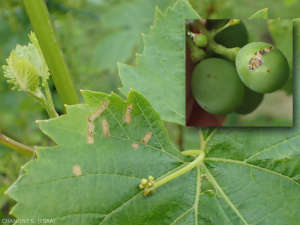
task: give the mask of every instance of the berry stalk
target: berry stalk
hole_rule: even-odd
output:
[[[211,54],[213,52],[219,55],[222,55],[229,59],[233,61],[235,61],[236,57],[238,53],[241,48],[238,47],[234,48],[227,48],[222,45],[216,43],[214,39],[214,37],[215,33],[213,32],[208,31],[204,25],[198,20],[194,20],[194,25],[198,30],[203,32],[208,38],[207,50],[207,54]]]

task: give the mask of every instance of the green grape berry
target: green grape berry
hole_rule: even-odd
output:
[[[248,114],[254,111],[261,103],[264,97],[264,94],[258,93],[253,91],[246,86],[245,87],[245,92],[244,99],[242,104],[235,112],[239,114],[244,114],[242,115]]]
[[[198,104],[205,110],[210,113],[218,115],[226,115],[230,113],[235,111],[242,103],[244,98],[244,85],[240,79],[235,68],[232,64],[225,60],[217,58],[210,58],[202,61],[196,66],[194,70],[192,75],[191,86],[193,94]]]
[[[208,43],[208,37],[206,35],[202,34],[196,34],[194,37],[194,41],[196,45],[196,46],[201,47],[206,47]]]
[[[270,93],[275,91],[281,88],[285,84],[288,79],[289,75],[289,66],[286,58],[282,52],[278,49],[272,45],[267,43],[261,42],[253,42],[243,47],[238,53],[236,59],[236,65],[237,71],[241,79],[247,87],[256,92],[261,93]]]
[[[228,48],[238,47],[242,47],[246,45],[248,42],[248,33],[246,28],[243,22],[241,22],[239,23],[228,27],[216,34],[214,38],[217,43],[222,45]]]

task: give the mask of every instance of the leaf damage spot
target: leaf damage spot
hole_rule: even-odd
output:
[[[248,66],[249,70],[253,70],[258,68],[262,63],[262,58],[264,54],[272,51],[278,48],[274,47],[269,47],[267,48],[266,48],[262,50],[256,51],[254,55],[249,62]]]
[[[77,175],[77,177],[82,175],[81,167],[79,165],[75,165],[74,167],[73,165],[73,171],[75,175],[76,177]]]
[[[136,149],[140,146],[136,143],[133,143],[132,146],[132,147]]]
[[[87,137],[87,141],[89,144],[93,144],[94,142],[93,134],[95,126],[93,123],[93,121],[97,118],[105,111],[108,106],[110,102],[109,100],[105,100],[103,103],[95,113],[91,114],[87,121],[88,126]]]
[[[125,114],[125,123],[130,123],[131,119],[130,115],[133,108],[133,104],[131,104],[127,106]]]
[[[141,143],[146,145],[148,143],[152,136],[152,132],[148,131],[150,132],[147,132],[147,133],[143,138],[141,142]]]
[[[106,119],[103,119],[102,122],[103,135],[107,137],[111,136],[110,135],[109,131],[109,127],[108,123]]]

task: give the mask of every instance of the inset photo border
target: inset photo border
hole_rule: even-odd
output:
[[[233,19],[213,20],[186,20],[186,126],[216,126],[239,127],[293,127],[293,23],[292,19],[248,20]]]

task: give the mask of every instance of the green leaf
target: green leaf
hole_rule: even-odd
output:
[[[193,159],[184,156],[170,145],[169,139],[159,115],[145,98],[138,91],[129,90],[127,102],[114,94],[109,95],[88,91],[83,92],[86,104],[67,106],[67,114],[57,118],[40,122],[39,125],[43,132],[50,136],[58,145],[51,148],[37,148],[38,158],[24,165],[25,172],[8,191],[9,196],[18,201],[12,212],[18,218],[43,218],[56,219],[56,224],[217,224],[297,224],[300,219],[300,161],[300,133],[297,127],[290,129],[235,129],[221,128],[217,131],[210,128],[202,130],[202,139],[207,140],[205,161],[192,170],[158,188],[153,196],[144,196],[138,186],[142,178],[152,175],[155,179],[159,179],[189,163]],[[200,188],[202,175],[207,177],[214,186],[215,190],[201,192]],[[296,52],[296,74],[299,74],[299,52]],[[300,79],[297,83],[297,95],[299,95]],[[299,125],[300,119],[296,118],[295,124]],[[299,36],[299,25],[295,31]],[[295,43],[299,49],[299,39]]]
[[[8,59],[7,60],[7,66],[3,66],[4,74],[5,77],[9,79],[8,82],[14,84],[14,85],[13,89],[18,88],[27,92],[27,91],[38,92],[39,90],[38,85],[39,87],[39,79],[37,75],[37,71],[35,67],[24,57],[20,58],[16,55],[15,51],[12,51]],[[17,49],[16,52],[20,52]]]
[[[29,37],[33,44],[29,43],[28,46],[23,46],[17,45],[15,50],[11,52],[10,56],[7,60],[8,66],[3,66],[4,76],[10,79],[8,82],[15,85],[13,89],[17,88],[21,89],[26,92],[29,90],[33,92],[41,94],[39,87],[39,76],[42,77],[43,84],[49,77],[49,70],[46,63],[36,37],[32,31]]]
[[[282,89],[286,91],[286,93],[290,95],[293,94],[293,45],[291,44],[293,41],[293,21],[289,19],[278,19],[276,20],[268,20],[268,28],[270,32],[272,38],[274,42],[276,47],[277,47],[283,52],[287,59],[290,67],[290,75],[289,79]]]
[[[135,91],[130,91],[126,102],[114,94],[110,96],[100,93],[83,91],[86,104],[67,107],[67,114],[56,119],[41,121],[39,125],[43,132],[50,136],[58,145],[51,148],[37,148],[38,159],[25,164],[25,172],[8,191],[8,195],[19,202],[11,212],[18,218],[42,218],[56,219],[56,224],[88,224],[140,224],[147,220],[152,224],[228,224],[249,224],[253,223],[270,224],[286,224],[300,219],[298,206],[300,202],[300,153],[297,146],[300,146],[300,135],[297,129],[264,130],[250,129],[237,130],[233,129],[221,129],[212,136],[211,130],[205,130],[205,137],[209,132],[205,163],[164,185],[158,188],[153,196],[145,197],[138,187],[141,179],[152,175],[155,179],[160,178],[183,166],[192,159],[183,156],[170,145],[167,134],[159,117],[144,97]],[[205,175],[215,187],[216,192],[207,192],[200,193],[201,175]],[[93,130],[93,143],[89,143],[88,132],[91,122],[95,126]],[[145,145],[142,140],[149,131],[153,135]]]
[[[249,18],[250,19],[268,19],[268,8],[263,8],[265,9],[262,9],[258,11]]]
[[[159,207],[162,203],[175,208],[178,213],[173,215],[173,219],[192,205],[193,195],[188,195],[184,201],[189,200],[189,204],[181,206],[183,200],[170,202],[170,198],[180,198],[188,189],[184,186],[188,183],[192,190],[195,185],[195,179],[186,180],[190,174],[195,175],[195,170],[177,179],[176,183],[181,180],[180,185],[167,184],[154,198],[145,198],[138,186],[142,177],[148,177],[149,173],[156,178],[158,178],[175,169],[182,166],[189,158],[185,157],[171,146],[163,124],[158,115],[153,109],[145,98],[136,91],[131,91],[126,102],[114,94],[110,96],[100,93],[85,91],[83,93],[86,104],[67,107],[67,114],[56,119],[39,122],[39,127],[59,145],[52,148],[37,148],[38,159],[25,165],[26,174],[22,176],[9,190],[9,195],[19,202],[11,212],[19,218],[42,218],[56,218],[56,224],[79,224],[74,221],[79,221],[83,224],[99,224],[102,220],[102,224],[119,224],[121,219],[126,225],[126,220],[134,219],[137,225],[141,218],[136,216],[143,211],[149,219],[154,212],[167,216],[168,212],[160,212]],[[93,136],[94,144],[88,143],[88,134],[89,124],[94,123]],[[117,215],[125,213],[122,209],[132,211],[131,217],[122,218]],[[152,134],[150,140],[142,141],[148,132]],[[93,116],[97,111],[102,109],[102,113],[97,118]],[[41,201],[47,195],[52,196],[50,201]],[[159,215],[155,221],[161,221]],[[149,206],[145,200],[152,202]],[[103,111],[104,102],[107,107]],[[149,208],[154,203],[153,210]],[[133,211],[132,205],[136,205]]]
[[[41,49],[36,36],[35,33],[31,32],[31,33],[29,36],[30,40],[33,44],[38,54],[31,53],[30,56],[31,60],[30,60],[33,65],[37,68],[38,75],[42,77],[43,82],[46,82],[50,75],[48,67],[46,61],[44,57]]]
[[[184,58],[185,52],[185,18],[200,18],[197,14],[191,7],[187,1],[183,0],[179,0],[172,9],[169,9],[165,15],[157,8],[155,24],[150,35],[144,35],[144,41],[145,45],[144,54],[137,56],[137,67],[119,64],[119,73],[124,86],[120,91],[126,95],[131,87],[144,95],[150,102],[154,108],[160,115],[163,120],[177,123],[183,125],[185,124],[185,62]]]
[[[117,70],[117,62],[126,63],[134,58],[134,52],[142,52],[143,46],[143,41],[141,35],[142,32],[146,33],[150,32],[150,25],[152,25],[154,21],[155,11],[155,6],[158,6],[159,8],[164,10],[175,2],[175,0],[163,0],[165,1],[157,0],[146,1],[140,0],[133,0],[129,1],[122,1],[106,13],[105,13],[101,19],[103,26],[107,27],[107,35],[103,35],[104,37],[100,39],[96,49],[96,53],[93,60],[93,67],[99,70]]]

